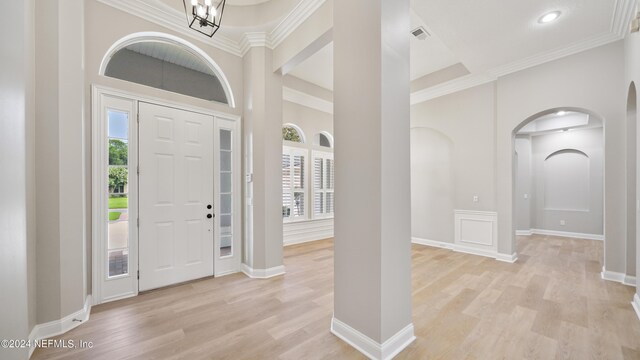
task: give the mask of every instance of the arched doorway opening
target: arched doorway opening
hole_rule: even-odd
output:
[[[567,238],[594,240],[604,240],[604,119],[587,109],[565,107],[545,110],[528,118],[513,130],[513,153],[514,163],[512,177],[514,188],[512,211],[514,222],[517,249],[526,254],[536,254],[529,247],[539,250],[542,245],[527,240],[542,239],[551,247],[570,247],[561,240]],[[603,246],[593,246],[598,252],[602,252]],[[597,260],[603,260],[603,254],[598,253]],[[533,234],[534,238],[522,238]]]

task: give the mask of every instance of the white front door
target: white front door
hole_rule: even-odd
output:
[[[214,117],[207,115],[141,102],[139,107],[139,291],[147,290],[213,275],[214,239],[214,228],[213,209],[207,208],[213,205],[213,153]]]

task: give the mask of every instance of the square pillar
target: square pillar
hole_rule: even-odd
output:
[[[282,201],[282,175],[281,171],[282,149],[282,75],[273,72],[272,61],[272,51],[266,45],[266,34],[253,34],[247,39],[251,47],[243,59],[244,69],[244,115],[245,167],[248,177],[245,191],[246,203],[245,211],[246,227],[244,237],[243,271],[249,276],[255,278],[267,278],[283,274],[285,270],[283,264]]]
[[[334,2],[334,81],[335,185],[336,201],[334,227],[335,237],[335,275],[333,333],[373,359],[387,359],[397,354],[415,339],[411,315],[411,243],[410,220],[410,110],[409,47],[410,13],[408,0],[351,0]]]

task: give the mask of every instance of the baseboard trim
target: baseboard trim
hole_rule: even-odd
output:
[[[295,241],[285,242],[283,244],[284,247],[295,245],[304,244],[313,242],[326,240],[331,238],[331,236],[329,237],[325,237],[316,239],[316,238],[300,240]]]
[[[503,262],[511,263],[515,263],[518,259],[518,254],[516,253],[511,254],[511,255],[499,253],[497,253],[496,258],[496,260]]]
[[[46,339],[55,336],[63,334],[77,327],[88,320],[90,316],[91,308],[93,303],[91,295],[88,295],[85,301],[83,308],[61,319],[35,325],[29,336],[29,340],[33,341]],[[29,350],[29,358],[33,354],[35,347],[31,347]]]
[[[573,238],[580,239],[593,240],[604,241],[604,235],[582,233],[568,232],[540,229],[530,229],[531,234],[543,235],[563,237]]]
[[[216,273],[215,272],[214,277],[222,277],[238,273],[242,271],[235,270],[229,270],[227,271]]]
[[[285,274],[285,269],[284,265],[279,266],[266,269],[256,269],[252,268],[245,264],[242,264],[242,272],[249,277],[255,279],[266,279],[274,277]]]
[[[447,243],[438,241],[412,237],[412,243],[427,246],[441,248],[445,249],[454,250],[454,248],[455,244],[451,243]]]
[[[627,276],[626,274],[618,272],[610,271],[606,270],[604,266],[603,266],[601,274],[601,278],[604,280],[617,282],[629,286],[635,286],[635,277],[631,276]],[[633,281],[633,283],[630,282]]]
[[[636,276],[627,275],[626,274],[624,279],[623,284],[631,286],[635,286],[637,285],[637,281]]]
[[[639,320],[640,320],[640,298],[638,295],[638,293],[635,293],[634,296],[633,301],[631,302],[635,312]]]
[[[516,235],[519,236],[529,236],[533,235],[533,234],[531,229],[527,230],[516,230]]]
[[[334,317],[333,316],[331,324],[331,332],[336,336],[350,345],[372,360],[384,360],[391,359],[403,350],[416,339],[414,333],[414,327],[412,323],[408,325],[393,336],[381,344],[377,342]]]
[[[511,263],[515,263],[518,258],[517,253],[510,254],[504,254],[493,251],[484,250],[457,244],[451,243],[447,243],[438,241],[412,237],[412,243],[431,247],[435,247],[473,255],[481,256],[486,257],[493,258],[499,261]]]

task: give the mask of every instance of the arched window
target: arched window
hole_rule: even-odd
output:
[[[321,146],[322,147],[333,148],[333,139],[332,135],[327,132],[322,132],[318,133],[315,138],[315,145]]]
[[[159,33],[136,33],[128,36],[118,41],[109,49],[102,62],[100,70],[101,75],[107,76],[201,99],[223,103],[235,108],[233,96],[228,81],[216,63],[203,51],[187,41],[171,35]]]
[[[285,124],[282,128],[282,134],[283,140],[288,141],[300,143],[305,143],[304,133],[302,131],[298,126],[291,124]]]

